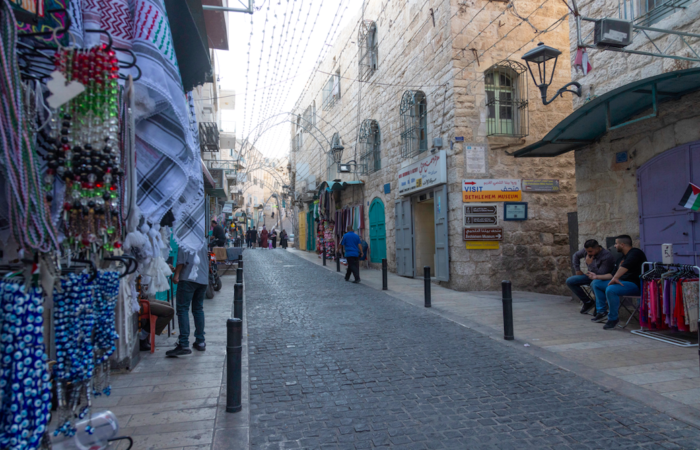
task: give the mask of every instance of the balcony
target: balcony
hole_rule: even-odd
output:
[[[215,122],[199,122],[199,130],[200,148],[202,152],[219,152],[220,148],[220,140],[218,126]]]

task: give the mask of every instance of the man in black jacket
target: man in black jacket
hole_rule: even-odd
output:
[[[213,229],[212,236],[213,234],[213,239],[209,246],[210,250],[214,247],[224,247],[226,242],[226,234],[222,226],[218,224],[216,220],[212,218],[211,224],[212,222]]]

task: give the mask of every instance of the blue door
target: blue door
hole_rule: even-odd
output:
[[[383,202],[379,198],[375,198],[372,202],[369,211],[370,241],[370,258],[371,262],[378,263],[386,258],[386,240],[385,217],[385,210]]]

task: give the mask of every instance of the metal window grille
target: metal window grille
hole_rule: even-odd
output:
[[[487,123],[489,136],[509,136],[522,137],[529,135],[529,121],[527,93],[527,76],[519,76],[526,71],[526,67],[518,62],[510,61],[502,61],[488,69],[484,74],[486,97],[486,105],[488,109]]]
[[[329,78],[323,91],[323,109],[327,110],[333,107],[337,103],[340,98],[341,94],[340,85],[340,73],[338,72]]]
[[[425,94],[421,91],[409,91],[404,91],[400,106],[400,113],[402,125],[401,139],[402,143],[402,157],[407,158],[418,154],[427,151],[428,147],[427,128],[427,104]]]
[[[359,60],[359,77],[361,81],[367,81],[377,69],[378,65],[378,44],[376,22],[369,20],[362,21],[362,23],[358,32]]]
[[[630,20],[639,25],[646,26],[652,25],[675,12],[685,8],[693,0],[622,0],[619,4],[619,17],[626,20]]]
[[[201,151],[212,152],[218,152],[220,148],[219,132],[217,124],[214,122],[200,122],[199,127],[200,147]]]
[[[379,125],[376,120],[367,119],[362,122],[359,135],[359,141],[362,152],[360,162],[364,174],[371,174],[381,169],[381,137]]]

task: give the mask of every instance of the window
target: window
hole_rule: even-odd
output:
[[[377,69],[378,63],[378,54],[377,29],[374,21],[364,20],[358,33],[359,59],[359,77],[361,81],[367,81]]]
[[[338,165],[334,161],[333,155],[331,149],[327,153],[327,180],[334,180],[338,178]],[[331,148],[337,145],[342,145],[342,143],[339,134],[337,132],[333,134],[331,142]]]
[[[380,152],[381,138],[379,126],[376,120],[367,119],[362,122],[359,135],[359,141],[361,148],[361,163],[366,174],[371,174],[381,169],[381,156]]]
[[[405,91],[402,98],[400,106],[400,111],[402,126],[401,138],[402,142],[402,157],[407,158],[423,152],[427,150],[427,105],[425,95],[422,91]]]
[[[527,83],[526,76],[519,76],[527,70],[523,65],[517,62],[506,60],[494,65],[484,73],[486,96],[486,105],[488,109],[487,123],[488,129],[487,135],[494,136],[509,136],[522,137],[528,135],[529,120],[528,116]]]
[[[330,77],[326,84],[323,91],[323,109],[327,110],[333,107],[337,102],[340,98],[341,93],[340,88],[340,71],[338,70],[335,74]]]
[[[303,127],[309,132],[315,124],[315,102],[313,105],[309,105],[304,112],[303,117]]]
[[[636,24],[647,26],[652,25],[671,15],[675,12],[684,9],[691,0],[622,0],[619,4],[620,11],[619,15],[622,19],[634,21]]]

